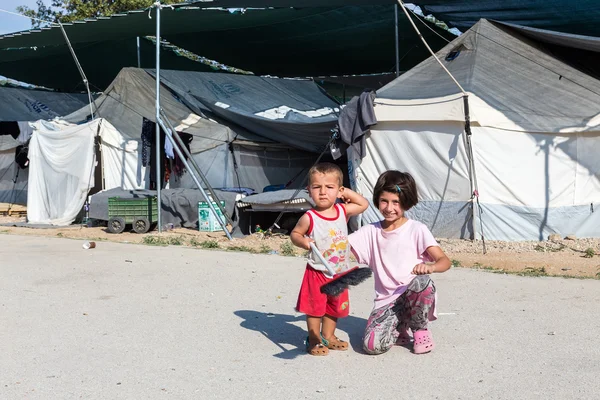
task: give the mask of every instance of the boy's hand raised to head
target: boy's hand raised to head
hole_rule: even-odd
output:
[[[348,217],[352,216],[357,215],[365,211],[368,206],[368,202],[363,196],[348,188],[342,187],[340,189],[340,193],[338,197],[345,203],[346,213]]]

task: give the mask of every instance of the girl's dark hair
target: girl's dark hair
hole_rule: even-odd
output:
[[[395,170],[388,170],[380,175],[375,185],[373,193],[373,201],[375,206],[378,207],[380,197],[383,192],[397,193],[399,196],[401,208],[405,211],[407,211],[418,203],[418,196],[416,184],[414,178],[408,173],[402,172]]]

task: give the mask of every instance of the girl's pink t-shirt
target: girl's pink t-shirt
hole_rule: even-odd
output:
[[[383,230],[379,222],[368,225],[363,227],[348,237],[352,250],[357,258],[359,263],[368,265],[374,273],[375,289],[376,294],[374,308],[380,308],[392,302],[402,294],[415,276],[412,271],[417,264],[433,261],[426,252],[427,248],[433,246],[438,246],[437,242],[426,226],[420,222],[408,219],[400,228],[387,232]]]

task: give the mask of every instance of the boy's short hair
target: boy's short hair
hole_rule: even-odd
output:
[[[373,193],[373,200],[375,207],[379,207],[379,201],[380,197],[383,192],[397,193],[399,196],[400,203],[402,210],[407,211],[418,203],[418,196],[416,184],[414,178],[408,173],[395,170],[388,170],[380,175],[375,185]]]
[[[309,176],[308,185],[310,186],[312,182],[312,177],[315,173],[330,174],[336,174],[338,178],[339,187],[343,186],[343,173],[341,169],[338,165],[332,163],[326,162],[322,162],[324,163],[319,163],[313,166],[309,171]]]

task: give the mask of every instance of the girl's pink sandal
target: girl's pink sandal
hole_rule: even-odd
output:
[[[413,350],[415,354],[423,354],[432,351],[435,347],[430,331],[426,329],[421,330],[413,331],[414,341]]]
[[[399,335],[396,341],[396,345],[403,346],[408,345],[411,343],[412,339],[410,335],[409,334],[407,329],[402,329],[399,331]]]

